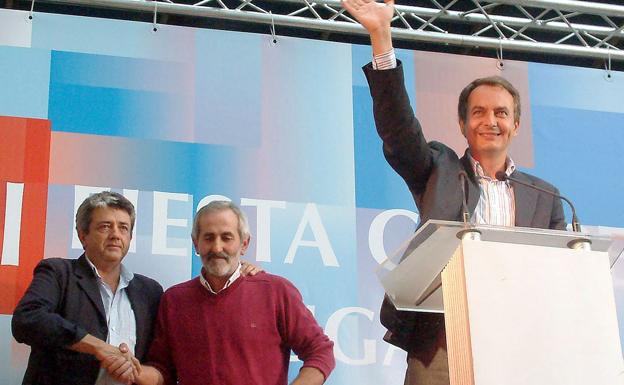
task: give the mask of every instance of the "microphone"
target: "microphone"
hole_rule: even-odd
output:
[[[502,171],[498,171],[495,175],[496,179],[500,181],[504,181],[508,180],[513,182],[548,194],[555,197],[563,200],[567,202],[571,208],[572,214],[572,230],[575,232],[581,232],[581,226],[577,216],[576,211],[574,206],[570,200],[563,196],[539,187],[521,181],[515,178],[510,177],[506,173]]]
[[[468,211],[467,204],[467,193],[466,186],[468,178],[467,174],[464,170],[460,170],[458,174],[460,181],[462,192],[462,217],[464,224],[468,224],[470,220],[470,215]]]
[[[470,214],[468,211],[467,199],[467,190],[468,176],[464,170],[460,170],[458,174],[460,181],[462,193],[462,217],[464,225],[464,228],[455,235],[462,240],[475,240],[473,241],[481,240],[481,233],[474,225],[471,221]]]

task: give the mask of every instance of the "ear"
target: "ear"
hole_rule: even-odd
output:
[[[242,242],[241,253],[241,255],[244,255],[246,252],[249,246],[251,238],[251,236],[248,236],[247,239]]]
[[[466,137],[465,127],[465,123],[464,121],[460,119],[459,121],[460,131],[463,136]]]
[[[192,241],[195,251],[196,254],[200,254],[198,252],[198,245],[197,240],[193,237],[192,236]]]
[[[77,230],[78,237],[80,241],[84,251],[85,248],[85,239],[87,234],[84,232],[80,230]]]
[[[519,126],[520,122],[518,121],[516,122],[514,122],[514,130],[513,135],[514,137],[518,135],[519,130]]]

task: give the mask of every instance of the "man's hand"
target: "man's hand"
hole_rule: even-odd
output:
[[[141,366],[139,361],[134,357],[129,348],[124,342],[118,347],[111,350],[100,360],[102,368],[104,368],[114,380],[129,385],[133,384],[141,373]]]
[[[104,368],[115,381],[128,385],[132,385],[135,381],[135,370],[132,364],[124,357],[110,355],[105,358],[101,361],[101,367]]]
[[[298,375],[293,381],[290,385],[321,385],[325,382],[325,378],[322,372],[316,368],[310,367],[302,367]]]
[[[140,374],[141,370],[141,365],[139,360],[134,356],[130,350],[130,349],[126,343],[120,343],[119,348],[120,352],[125,356],[127,360],[131,361],[135,369],[136,369],[137,375]]]
[[[391,20],[394,14],[394,0],[385,0],[384,4],[378,3],[374,0],[342,0],[343,7],[371,34],[375,33],[384,29],[389,29]]]
[[[142,368],[141,365],[140,361],[135,357],[126,343],[122,343],[118,346],[120,351],[132,365],[133,367],[133,374],[135,378],[139,376],[141,373]]]
[[[394,13],[394,0],[384,0],[384,3],[378,3],[374,0],[342,0],[343,7],[359,22],[360,22],[369,33],[371,39],[371,43],[374,55],[386,53],[393,49],[390,24]]]
[[[102,367],[106,369],[110,374],[114,378],[119,382],[129,385],[131,385],[140,374],[141,367],[139,361],[134,357],[125,343],[122,343],[119,348],[110,344],[92,335],[88,334],[79,341],[68,348],[78,352],[94,355],[100,362]]]
[[[241,261],[241,275],[244,276],[253,276],[259,273],[265,271],[262,268],[245,261]]]

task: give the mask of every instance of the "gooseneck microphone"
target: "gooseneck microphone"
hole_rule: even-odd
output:
[[[468,224],[470,220],[470,215],[468,211],[467,202],[467,191],[466,187],[468,180],[468,176],[464,170],[459,170],[459,176],[462,192],[462,217],[464,224]]]
[[[555,197],[563,200],[567,202],[571,208],[572,214],[572,230],[575,232],[581,232],[581,226],[577,216],[575,208],[571,201],[565,197],[548,190],[544,189],[508,176],[505,172],[501,171],[497,171],[495,175],[496,179],[500,181],[504,181],[508,180],[513,182],[548,194]]]

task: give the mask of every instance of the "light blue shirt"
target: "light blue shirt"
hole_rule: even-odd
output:
[[[114,346],[119,346],[122,342],[126,343],[133,355],[136,342],[136,321],[126,290],[130,282],[133,278],[134,274],[122,264],[119,283],[115,294],[108,284],[104,282],[95,266],[87,257],[88,262],[97,278],[98,286],[104,307],[105,311],[108,329],[108,336],[106,342]],[[111,377],[105,369],[101,368],[95,385],[122,385]]]

